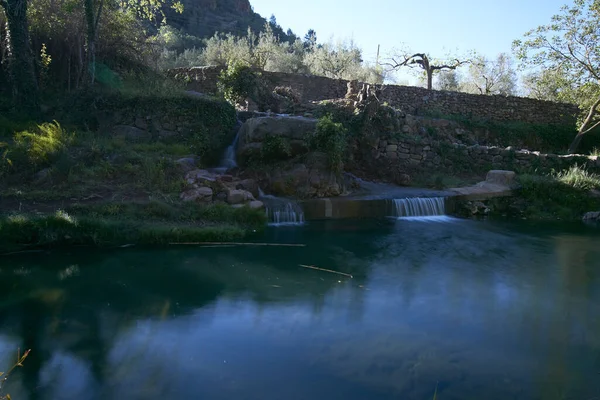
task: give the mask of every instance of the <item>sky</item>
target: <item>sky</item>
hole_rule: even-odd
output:
[[[572,4],[573,0],[372,0],[303,0],[299,2],[276,0],[250,0],[254,10],[267,19],[273,14],[284,30],[290,28],[302,38],[309,29],[315,29],[319,42],[341,39],[353,39],[362,50],[365,61],[375,62],[379,44],[381,60],[392,54],[394,49],[405,47],[413,51],[429,53],[433,57],[442,57],[449,53],[462,55],[473,49],[488,59],[494,59],[499,52],[511,52],[512,41],[521,38],[525,32],[540,25],[549,23],[552,16],[558,13],[563,4]]]

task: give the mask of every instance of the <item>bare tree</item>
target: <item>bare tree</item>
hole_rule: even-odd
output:
[[[390,62],[382,64],[389,67],[393,70],[396,70],[402,67],[419,68],[425,72],[427,79],[427,89],[431,90],[433,86],[433,75],[437,72],[447,70],[455,70],[459,67],[469,62],[469,60],[460,60],[457,58],[447,62],[440,63],[432,62],[427,54],[423,53],[416,53],[411,55],[410,53],[405,53],[399,56],[395,56],[391,58]]]

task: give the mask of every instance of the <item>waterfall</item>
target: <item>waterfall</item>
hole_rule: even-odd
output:
[[[426,217],[445,216],[445,197],[432,197],[428,198],[414,197],[415,198],[393,199],[394,211],[394,216],[399,218],[412,217]]]
[[[259,199],[265,204],[267,217],[269,222],[269,225],[274,226],[299,225],[304,224],[304,214],[301,207],[296,203],[287,199],[277,197],[270,195],[265,195],[261,189],[259,189]]]
[[[239,140],[239,129],[231,145],[226,148],[223,158],[221,162],[221,167],[229,169],[237,167],[236,154],[236,150],[237,144]]]

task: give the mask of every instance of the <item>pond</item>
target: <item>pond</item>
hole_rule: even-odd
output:
[[[255,241],[270,243],[300,243],[306,247],[249,246],[200,248],[192,246],[150,250],[126,248],[100,252],[82,249],[0,257],[0,371],[8,368],[18,349],[32,348],[32,354],[8,381],[5,389],[15,400],[42,399],[432,399],[437,387],[437,399],[588,399],[600,397],[600,230],[578,224],[568,225],[470,221],[444,217],[436,219],[351,221],[310,223],[302,227],[271,228]],[[349,276],[299,266],[302,265],[342,272]]]

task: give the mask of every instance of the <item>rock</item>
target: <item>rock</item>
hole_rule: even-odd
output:
[[[596,211],[598,212],[590,212],[586,213],[583,217],[583,221],[590,222],[595,222],[600,221],[600,211]]]
[[[194,157],[186,157],[176,160],[175,163],[177,164],[186,172],[193,171],[196,166],[196,161]]]
[[[212,186],[213,183],[216,182],[217,175],[210,172],[206,170],[196,169],[198,170],[193,170],[189,172],[185,175],[185,178],[188,183],[197,183],[204,184],[207,186]]]
[[[239,139],[237,149],[237,153],[241,160],[246,159],[249,155],[261,151],[262,143],[267,136],[281,137],[290,143],[291,157],[306,153],[307,149],[304,142],[308,135],[314,132],[316,128],[317,120],[312,118],[280,116],[268,116],[268,117],[249,118],[242,126],[239,133]]]
[[[386,146],[386,152],[396,152],[398,148],[398,146],[397,145],[393,145],[391,144]]]
[[[263,202],[257,200],[253,200],[248,203],[248,206],[252,209],[260,209],[264,208],[264,206]]]
[[[135,126],[140,129],[145,130],[148,128],[148,125],[145,119],[141,117],[137,117],[135,120]]]
[[[233,182],[233,176],[226,174],[222,175],[220,175],[216,177],[217,180],[223,182]]]
[[[51,172],[51,169],[49,168],[44,168],[36,173],[34,176],[35,181],[38,182],[42,181],[46,179],[50,176]]]
[[[501,185],[505,186],[510,187],[514,184],[514,182],[516,175],[515,171],[497,170],[492,170],[488,172],[486,178],[486,182],[493,184]]]
[[[252,179],[246,179],[241,181],[236,184],[236,189],[238,189],[245,190],[251,193],[255,198],[259,198],[259,187],[256,181]]]
[[[254,200],[254,198],[250,192],[244,190],[234,189],[230,189],[227,194],[227,202],[230,204],[239,204],[244,203],[248,201]]]
[[[213,192],[211,188],[207,187],[201,187],[199,188],[190,190],[183,192],[180,196],[181,200],[187,202],[191,201],[204,202],[211,202],[212,200]]]
[[[132,126],[126,125],[117,125],[112,128],[112,134],[115,136],[122,137],[126,139],[133,140],[140,140],[149,139],[151,135],[149,132]]]

